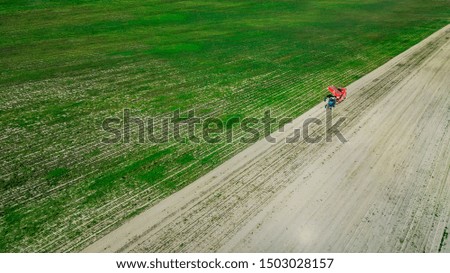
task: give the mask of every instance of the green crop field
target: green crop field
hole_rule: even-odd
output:
[[[0,252],[29,252],[78,251],[121,224],[127,219],[198,178],[251,144],[240,141],[209,143],[187,141],[183,143],[171,138],[166,143],[138,142],[134,125],[131,141],[108,144],[101,140],[111,135],[102,129],[102,122],[109,117],[121,117],[124,109],[129,109],[134,116],[163,118],[179,108],[185,120],[187,111],[194,109],[198,117],[230,118],[261,117],[269,108],[274,116],[294,118],[321,102],[327,85],[346,85],[361,77],[450,22],[450,1],[401,0],[395,1],[370,0],[226,1],[216,0],[194,1],[62,1],[0,0],[0,129],[1,159],[0,168]],[[239,128],[233,132],[237,137],[245,133]],[[233,130],[233,126],[226,126],[223,131]]]

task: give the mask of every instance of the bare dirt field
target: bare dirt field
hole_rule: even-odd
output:
[[[261,140],[205,176],[137,216],[84,250],[86,252],[440,252],[449,252],[450,248],[446,233],[450,227],[450,26],[449,25],[371,73],[350,85],[348,98],[333,111],[333,119],[346,118],[339,130],[347,140],[344,144],[335,136],[330,143],[324,140],[312,145],[302,140],[288,144],[284,140],[293,135],[293,128],[301,128],[307,118],[314,117],[323,120],[321,125],[310,125],[312,136],[324,136],[326,112],[322,103],[284,127],[284,131],[272,134],[278,141],[274,144]]]

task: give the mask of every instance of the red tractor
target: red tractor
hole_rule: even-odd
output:
[[[325,97],[324,101],[327,101],[328,98],[328,101],[326,106],[325,104],[325,108],[329,108],[332,109],[337,104],[341,102],[346,98],[347,92],[346,88],[339,88],[334,86],[330,86],[329,85],[328,90],[332,93]]]

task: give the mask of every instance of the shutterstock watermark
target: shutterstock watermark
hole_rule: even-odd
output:
[[[177,109],[168,117],[144,117],[133,115],[130,109],[124,109],[121,116],[109,117],[103,120],[102,128],[106,136],[102,139],[103,143],[111,144],[116,143],[129,143],[133,142],[142,143],[165,143],[174,141],[182,143],[213,143],[241,141],[243,143],[254,143],[263,137],[270,143],[275,143],[280,140],[271,132],[278,128],[281,133],[284,129],[284,125],[291,123],[293,119],[288,117],[274,117],[271,110],[266,110],[261,117],[248,117],[242,118],[237,116],[224,119],[210,117],[204,118],[196,116],[195,109],[183,114]],[[332,142],[334,137],[343,143],[347,141],[339,129],[345,123],[346,117],[339,117],[334,123],[332,111],[328,109],[324,119],[316,118],[306,118],[298,128],[291,128],[291,134],[281,137],[287,144],[302,141],[309,143]]]

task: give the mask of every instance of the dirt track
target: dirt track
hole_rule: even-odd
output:
[[[285,144],[285,138],[292,135],[292,128],[302,128],[303,121],[310,116],[326,120],[322,103],[286,126],[284,132],[275,133],[278,143],[270,144],[263,139],[197,181],[134,218],[84,250],[90,252],[313,252],[450,252],[450,243],[442,239],[446,229],[450,228],[450,25],[407,51],[348,87],[350,97],[333,111],[333,119],[346,118],[340,131],[349,142],[341,143],[335,136],[332,142]],[[324,121],[322,126],[312,125],[313,136],[324,135]]]

